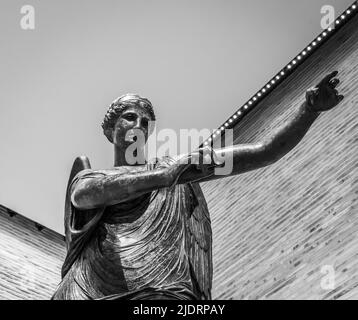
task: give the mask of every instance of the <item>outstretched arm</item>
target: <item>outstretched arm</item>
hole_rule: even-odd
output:
[[[343,100],[343,96],[338,94],[336,87],[340,81],[334,77],[339,73],[335,71],[327,76],[315,87],[308,90],[306,94],[306,100],[292,117],[270,137],[261,143],[251,144],[236,145],[213,151],[218,154],[225,154],[226,158],[232,157],[233,161],[233,169],[229,175],[234,175],[263,167],[272,164],[284,156],[300,142],[316,119],[321,112],[331,109]],[[224,176],[214,174],[214,166],[204,165],[202,167],[207,166],[206,170],[198,170],[193,166],[187,169],[179,179],[178,183],[183,183],[194,180],[201,182],[221,178]]]
[[[74,206],[79,209],[89,209],[111,205],[130,200],[152,191],[165,187],[169,187],[177,183],[184,183],[196,181],[205,181],[225,177],[221,175],[214,175],[215,164],[198,166],[194,164],[183,164],[179,161],[168,167],[151,170],[146,170],[145,166],[129,167],[112,170],[90,171],[78,179],[71,189],[71,200]],[[307,91],[307,98],[295,115],[280,128],[277,132],[264,142],[255,144],[238,145],[218,150],[214,153],[225,153],[225,157],[233,157],[233,171],[228,175],[234,175],[266,166],[273,163],[285,155],[299,143],[318,116],[320,112],[331,109],[344,99],[340,96],[335,88],[340,81],[334,78],[338,72],[334,72],[323,79],[318,86]],[[195,152],[183,158],[196,157]]]

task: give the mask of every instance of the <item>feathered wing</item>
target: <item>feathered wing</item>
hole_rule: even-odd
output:
[[[187,235],[185,244],[190,264],[192,278],[198,292],[196,292],[201,299],[210,300],[211,298],[212,276],[213,272],[212,261],[212,236],[211,223],[207,204],[200,186],[199,183],[188,184],[191,190],[191,194],[188,200],[189,212],[189,216],[186,220],[186,231]]]
[[[65,227],[66,245],[68,251],[71,240],[71,231],[69,226],[71,225],[72,214],[71,209],[71,200],[70,187],[73,180],[76,175],[81,171],[86,169],[90,169],[91,167],[88,157],[84,156],[81,156],[76,158],[72,166],[72,167],[68,181],[66,192],[65,202],[64,217],[64,225]]]
[[[84,156],[76,158],[71,171],[66,192],[65,207],[65,230],[67,253],[61,272],[62,278],[64,278],[90,238],[98,222],[103,214],[105,207],[88,210],[83,210],[79,213],[77,209],[71,204],[71,195],[70,193],[73,182],[74,183],[85,176],[93,176],[88,158]]]

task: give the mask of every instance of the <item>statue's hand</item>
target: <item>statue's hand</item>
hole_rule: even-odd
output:
[[[306,100],[307,104],[311,110],[316,112],[320,112],[332,109],[341,102],[344,98],[344,96],[338,94],[337,85],[341,82],[336,77],[339,71],[335,71],[329,74],[315,87],[308,89],[306,93]]]
[[[216,167],[224,165],[224,161],[218,157],[215,150],[209,146],[205,146],[189,154],[183,155],[167,168],[168,171],[169,183],[171,187],[177,183],[180,177],[187,169],[200,171],[204,176],[211,175],[213,171],[212,169]]]
[[[192,162],[195,158],[194,164],[196,165],[196,169],[206,174],[209,173],[209,170],[218,166],[221,166],[224,162],[218,156],[215,150],[209,146],[204,146],[197,151],[192,154]]]
[[[182,173],[189,167],[188,160],[188,155],[186,156],[181,158],[176,161],[168,167],[167,166],[167,171],[169,182],[170,187],[172,187],[177,184],[178,181]]]

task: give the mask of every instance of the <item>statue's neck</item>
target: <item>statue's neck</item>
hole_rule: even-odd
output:
[[[114,165],[115,167],[122,166],[126,166],[128,165],[125,159],[125,154],[123,153],[118,153],[116,154],[115,152],[114,161]]]
[[[114,165],[115,167],[122,166],[136,166],[145,164],[146,162],[143,155],[141,160],[137,157],[134,158],[141,163],[137,163],[133,164],[132,162],[130,163],[128,163],[126,158],[125,151],[123,151],[123,148],[119,148],[118,146],[115,146],[114,151]]]

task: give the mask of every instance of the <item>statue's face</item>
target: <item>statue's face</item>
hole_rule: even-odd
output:
[[[144,139],[143,143],[143,147],[148,138],[149,134],[149,122],[151,119],[149,112],[143,108],[139,106],[128,106],[122,113],[119,117],[113,129],[113,143],[124,150],[132,143],[136,140],[137,130],[139,130],[143,133]],[[127,133],[127,139],[125,138]],[[139,139],[138,142],[142,140]]]

